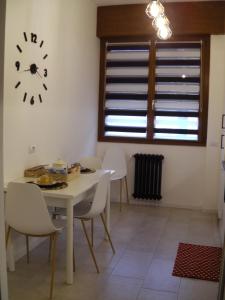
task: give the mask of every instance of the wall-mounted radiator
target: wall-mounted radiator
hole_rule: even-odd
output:
[[[141,199],[150,199],[159,200],[162,198],[161,193],[161,188],[162,166],[162,161],[165,157],[163,155],[141,154],[135,154],[135,171],[134,186],[134,190],[133,197]]]

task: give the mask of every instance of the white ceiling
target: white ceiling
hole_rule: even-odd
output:
[[[150,1],[146,0],[94,0],[97,4],[98,6],[109,5],[131,4],[146,3],[146,4]],[[162,0],[162,2],[187,2],[188,0]],[[189,0],[191,1],[206,1],[204,0]],[[210,0],[213,1],[217,1],[215,0]],[[221,0],[221,1],[225,1],[225,0]]]

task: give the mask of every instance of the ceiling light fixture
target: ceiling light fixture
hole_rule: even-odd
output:
[[[170,28],[167,26],[162,26],[158,29],[157,34],[158,38],[163,40],[167,40],[168,39],[172,36],[172,32]]]
[[[161,4],[159,0],[151,0],[146,9],[146,14],[147,14],[149,18],[155,18],[160,14],[164,13],[164,8],[162,4]]]
[[[153,26],[157,32],[157,35],[159,39],[163,39],[164,40],[168,39],[172,36],[172,32],[169,26],[169,21],[164,12],[164,8],[160,1],[158,0],[150,0],[150,1],[146,8],[146,13],[149,18],[154,19],[152,23]]]

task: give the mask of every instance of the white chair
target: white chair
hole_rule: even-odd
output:
[[[14,183],[12,182],[8,184],[6,199],[6,220],[8,227],[6,238],[6,246],[7,246],[11,230],[12,229],[26,236],[41,237],[45,237],[49,236],[51,243],[51,272],[50,295],[50,299],[52,299],[53,293],[54,280],[55,270],[55,252],[57,235],[62,228],[56,228],[52,222],[47,207],[45,200],[39,187],[33,184],[25,183]]]
[[[74,207],[75,218],[79,219],[81,221],[85,236],[87,240],[90,252],[94,262],[97,271],[99,274],[99,269],[93,248],[93,221],[92,223],[92,244],[88,236],[85,224],[85,221],[92,221],[95,217],[100,216],[106,233],[113,252],[114,253],[115,253],[115,249],[112,243],[112,241],[105,222],[103,213],[106,205],[107,195],[108,186],[110,181],[110,173],[107,173],[101,177],[97,186],[95,194],[92,202],[89,207],[86,206],[84,211],[82,207],[82,201],[80,206]]]
[[[102,167],[104,169],[114,170],[115,172],[111,178],[111,181],[120,180],[120,212],[122,209],[122,192],[123,178],[125,181],[127,199],[127,203],[129,204],[128,190],[127,179],[127,169],[125,156],[123,152],[120,148],[116,146],[111,146],[113,147],[108,148],[106,152],[103,160]]]
[[[79,163],[80,163],[82,167],[92,169],[101,169],[102,162],[101,162],[100,158],[99,158],[95,156],[87,156],[89,157],[84,157],[80,159]]]
[[[112,243],[112,241],[105,222],[103,213],[106,205],[108,187],[110,180],[110,174],[109,172],[101,177],[97,185],[96,191],[94,196],[92,202],[88,202],[84,200],[78,204],[74,206],[74,218],[81,220],[83,230],[88,243],[89,249],[97,271],[99,274],[99,269],[93,248],[93,220],[98,216],[100,216],[106,233],[113,252],[115,254],[115,249]],[[91,240],[89,239],[87,231],[85,224],[85,221],[91,221]],[[65,215],[65,209],[61,209],[57,212],[59,216]],[[75,269],[75,262],[74,267]]]

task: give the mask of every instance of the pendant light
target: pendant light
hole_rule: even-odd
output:
[[[152,23],[153,26],[157,33],[158,38],[164,40],[168,39],[172,36],[172,32],[169,26],[169,21],[164,12],[164,8],[160,1],[158,0],[150,0],[150,1],[146,8],[146,13],[149,18],[154,19]]]

